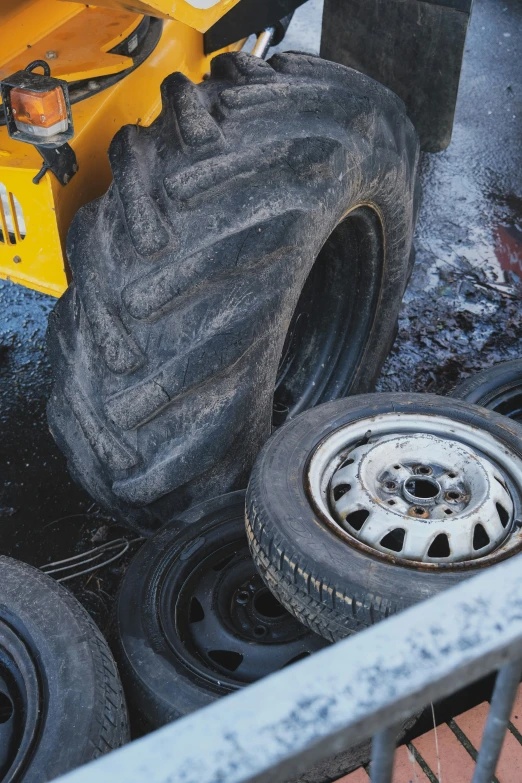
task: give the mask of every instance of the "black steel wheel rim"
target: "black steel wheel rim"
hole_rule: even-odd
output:
[[[483,403],[479,403],[496,412],[504,415],[522,424],[522,377],[520,383],[506,388],[501,389],[491,395],[487,401]]]
[[[309,655],[328,643],[309,631],[287,612],[268,590],[257,573],[248,549],[246,539],[237,539],[217,547],[213,541],[209,541],[204,551],[197,549],[191,563],[181,574],[178,561],[172,564],[160,588],[158,610],[160,627],[172,651],[181,662],[195,674],[207,682],[218,693],[225,693],[242,687]]]
[[[352,212],[339,223],[325,243],[314,264],[304,285],[287,333],[279,365],[273,400],[273,425],[277,427],[304,410],[348,394],[354,382],[374,321],[381,288],[384,268],[384,242],[381,221],[375,210],[369,207],[360,207]]]
[[[4,783],[10,783],[18,779],[23,772],[24,768],[32,753],[39,729],[39,718],[42,712],[40,697],[41,693],[36,665],[29,649],[17,632],[14,625],[4,618],[0,616],[0,780]]]

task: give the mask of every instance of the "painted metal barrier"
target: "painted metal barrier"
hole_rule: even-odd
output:
[[[500,670],[472,783],[489,783],[494,772],[522,671],[522,555],[518,555],[380,624],[321,651],[300,662],[60,778],[60,783],[281,783],[292,780],[316,762],[335,755],[373,736],[371,775],[372,783],[390,783],[392,774],[396,726],[428,705],[496,670]]]

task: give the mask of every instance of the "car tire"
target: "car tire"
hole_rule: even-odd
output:
[[[130,564],[118,592],[111,638],[127,695],[134,728],[140,731],[150,731],[205,706],[263,676],[324,647],[327,643],[300,624],[279,605],[258,577],[248,549],[244,526],[245,491],[228,494],[195,506],[167,525],[147,541]],[[268,606],[262,614],[256,607],[264,601]]]
[[[475,574],[477,569],[519,552],[522,547],[520,524],[522,505],[522,430],[516,422],[463,401],[426,394],[383,393],[356,396],[317,407],[300,415],[275,432],[262,450],[254,466],[247,493],[246,524],[251,554],[266,584],[285,608],[312,630],[330,640],[338,640],[434,595]],[[398,431],[407,426],[414,433],[430,432],[439,418],[445,431],[445,446],[459,456],[460,439],[453,432],[463,433],[462,443],[472,444],[478,455],[458,476],[448,468],[451,482],[467,482],[466,471],[490,470],[492,480],[481,485],[488,488],[474,500],[474,491],[462,490],[454,510],[447,508],[461,520],[468,509],[470,522],[484,508],[488,513],[481,523],[486,527],[491,522],[500,539],[497,546],[492,533],[485,545],[475,535],[468,559],[453,561],[452,536],[446,536],[447,552],[426,547],[427,555],[416,560],[402,556],[395,542],[382,541],[372,546],[364,542],[364,522],[374,525],[391,514],[394,528],[403,529],[401,546],[406,547],[416,501],[403,512],[387,509],[388,500],[378,498],[376,488],[356,496],[356,518],[339,520],[330,501],[332,484],[323,485],[324,505],[312,488],[317,485],[313,467],[337,437],[342,438],[344,432],[359,431],[355,445],[347,447],[346,468],[353,472],[352,484],[345,482],[342,488],[348,505],[362,482],[359,463],[349,457],[350,449],[359,455],[388,421],[397,422]],[[427,536],[454,530],[443,513],[445,497],[433,512],[442,518],[432,519],[428,506],[419,506],[418,528]],[[383,449],[394,443],[383,436]],[[399,463],[399,475],[410,472]],[[400,462],[396,454],[389,458]]]
[[[522,423],[522,359],[516,359],[511,361],[497,364],[466,379],[453,391],[452,396],[475,404],[497,412]]]
[[[248,550],[244,526],[245,492],[236,492],[207,501],[182,514],[176,523],[167,525],[146,543],[132,562],[125,576],[117,599],[112,638],[128,700],[133,732],[140,734],[156,729],[195,710],[202,708],[257,679],[262,666],[266,675],[325,647],[328,643],[305,628],[284,611],[259,579]],[[370,760],[370,742],[364,742],[311,768],[293,783],[330,783]],[[248,666],[232,669],[238,661],[224,656],[243,652]],[[220,658],[214,661],[209,654],[219,638]],[[204,626],[202,615],[213,612],[209,627]],[[216,636],[215,618],[225,623]],[[415,721],[415,717],[402,727],[403,734]],[[255,636],[260,628],[266,630],[262,637]],[[250,597],[241,594],[245,585]],[[269,654],[259,659],[263,650]]]
[[[66,589],[39,571],[23,563],[0,555],[0,777],[3,783],[22,780],[26,783],[42,783],[49,781],[118,747],[129,740],[126,705],[115,662],[104,638],[86,611]]]

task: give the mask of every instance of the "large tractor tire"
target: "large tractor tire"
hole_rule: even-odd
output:
[[[410,254],[417,200],[416,175],[419,141],[399,99],[375,81],[351,69],[307,55],[281,54],[266,62],[242,53],[216,56],[209,79],[198,86],[177,72],[162,84],[163,111],[151,127],[125,126],[116,135],[109,152],[114,181],[105,196],[79,210],[69,233],[67,251],[74,282],[54,310],[49,330],[55,381],[49,408],[49,423],[76,479],[110,512],[142,531],[152,530],[195,502],[245,486],[254,458],[275,425],[313,405],[371,388],[390,348],[402,297],[410,271]]]

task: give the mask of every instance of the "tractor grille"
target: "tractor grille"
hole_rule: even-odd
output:
[[[22,208],[19,201],[13,193],[9,192],[4,184],[0,181],[0,243],[10,245],[15,245],[23,240],[26,235],[26,229],[24,215]]]

